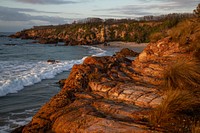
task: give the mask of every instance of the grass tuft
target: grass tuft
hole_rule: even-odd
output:
[[[168,89],[169,88],[174,89],[178,88],[179,89],[192,89],[198,87],[200,87],[200,64],[197,60],[193,59],[179,59],[166,69],[164,73],[164,87]]]
[[[200,34],[200,24],[198,19],[188,19],[184,21],[179,23],[178,25],[169,30],[167,34],[172,37],[172,41],[178,42],[182,47],[187,47],[193,51],[198,51],[200,48],[200,38],[199,40]]]
[[[157,127],[161,127],[165,129],[170,132],[188,132],[199,131],[199,125],[197,125],[193,124],[200,120],[200,69],[200,65],[198,61],[194,59],[178,59],[175,63],[168,67],[164,73],[164,81],[165,79],[164,86],[164,99],[161,104],[157,108],[153,110],[151,114],[150,113],[149,121],[151,125]]]
[[[195,123],[196,120],[199,120],[199,112],[200,110],[197,110],[197,109],[200,105],[200,100],[196,97],[194,97],[193,93],[187,90],[181,90],[178,89],[174,90],[170,90],[166,92],[166,96],[162,103],[151,113],[149,120],[151,125],[155,127],[160,127],[170,132],[189,132],[192,130],[197,131],[195,130],[199,130],[198,127],[199,126],[192,127],[192,124]],[[197,119],[192,118],[194,117],[198,117]]]

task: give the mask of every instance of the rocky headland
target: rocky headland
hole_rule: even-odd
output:
[[[140,133],[159,132],[165,132],[171,130],[160,127],[154,128],[149,123],[149,115],[156,107],[160,105],[165,97],[165,95],[162,90],[163,78],[163,73],[164,69],[172,64],[178,58],[189,58],[194,56],[194,51],[191,51],[186,48],[180,47],[178,43],[172,42],[170,37],[161,40],[156,43],[150,43],[145,49],[134,61],[125,57],[133,55],[126,55],[122,56],[118,54],[114,56],[98,57],[89,57],[84,60],[83,64],[78,65],[74,65],[68,78],[63,81],[63,86],[62,90],[43,106],[33,118],[31,122],[17,130],[20,132],[29,133],[38,132],[56,132],[60,133],[75,132],[108,132],[106,133],[115,132],[136,132]]]
[[[143,51],[139,54],[128,49],[124,49],[112,56],[98,57],[87,57],[81,65],[74,65],[68,78],[59,82],[63,85],[60,92],[49,100],[35,115],[30,123],[12,132],[35,133],[48,133],[89,132],[103,132],[108,133],[112,132],[119,133],[123,132],[125,133],[134,132],[139,133],[162,132],[186,132],[199,131],[199,125],[200,116],[199,112],[200,106],[200,93],[199,89],[200,85],[199,58],[199,46],[200,42],[199,38],[200,32],[199,27],[199,20],[188,20],[179,24],[175,28],[170,30],[168,36],[154,43],[149,43]],[[137,56],[135,60],[130,60],[129,56]],[[183,62],[177,65],[180,59]],[[190,62],[195,59],[195,63]],[[172,66],[179,66],[174,68]]]
[[[103,43],[109,41],[119,41],[130,42],[145,43],[151,40],[160,39],[164,37],[160,34],[153,35],[158,32],[162,32],[162,34],[167,30],[174,26],[185,18],[191,17],[191,14],[168,14],[170,15],[165,15],[155,18],[151,17],[147,17],[140,21],[136,20],[127,19],[117,20],[112,19],[104,20],[97,18],[91,18],[87,20],[89,21],[83,22],[75,22],[71,24],[59,25],[55,26],[49,25],[51,26],[34,26],[33,28],[24,30],[10,36],[11,37],[15,38],[30,39],[34,39],[43,44],[55,44],[59,42],[63,42],[67,45],[93,45]]]

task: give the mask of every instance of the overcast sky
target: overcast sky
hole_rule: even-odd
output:
[[[89,17],[97,17],[105,19],[106,18],[134,18],[142,16],[151,15],[157,15],[173,13],[192,13],[192,12],[200,2],[200,0],[0,0],[0,32],[6,31],[13,32],[19,31],[27,28],[31,28],[32,26],[39,25],[63,24],[72,22],[75,20],[81,19]]]

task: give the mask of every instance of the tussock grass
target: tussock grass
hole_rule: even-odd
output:
[[[182,22],[181,22],[176,26],[169,30],[168,30],[167,34],[172,37],[172,41],[179,42],[177,43],[181,44],[179,45],[184,47],[187,46],[193,50],[200,49],[200,24],[198,19],[194,18],[192,19],[188,19]]]
[[[164,34],[165,33],[157,32],[152,34],[151,33],[150,37],[149,37],[151,42],[154,43],[161,39],[163,39],[165,37]]]
[[[164,92],[164,99],[160,105],[150,114],[149,121],[151,125],[157,127],[161,127],[171,132],[189,132],[199,130],[199,126],[194,124],[195,123],[200,120],[200,66],[199,62],[195,59],[178,59],[175,63],[168,67],[164,73],[164,79],[165,81],[163,87],[165,88],[163,94]]]
[[[190,132],[199,133],[199,125],[195,125],[196,121],[200,121],[200,113],[199,115],[200,107],[200,100],[199,98],[194,96],[194,95],[191,91],[185,90],[175,89],[177,90],[169,90],[164,93],[166,93],[165,98],[161,104],[155,110],[154,109],[150,115],[149,121],[151,126],[163,128],[165,131],[170,132],[181,132],[185,133],[186,132]]]
[[[195,98],[192,93],[190,91],[186,90],[181,90],[177,89],[175,90],[170,90],[166,91],[165,99],[163,101],[160,106],[158,106],[156,110],[155,110],[151,116],[151,120],[152,124],[157,125],[165,125],[165,122],[167,125],[167,122],[171,121],[175,116],[185,112],[186,111],[192,111],[200,104],[200,100],[198,100],[196,96]]]
[[[164,88],[169,89],[167,88],[173,89],[177,89],[175,88],[182,89],[188,89],[192,91],[192,89],[197,88],[195,87],[200,87],[200,64],[198,60],[194,59],[185,59],[181,58],[183,59],[179,59],[166,69],[164,73]]]

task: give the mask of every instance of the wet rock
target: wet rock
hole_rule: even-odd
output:
[[[57,60],[48,59],[50,60],[47,60],[48,63],[55,64],[61,62]]]
[[[16,46],[16,44],[5,44],[3,45],[10,46]]]

